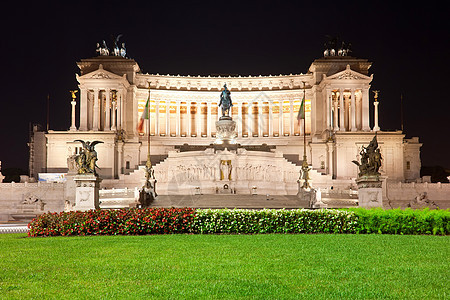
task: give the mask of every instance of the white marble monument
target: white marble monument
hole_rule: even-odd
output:
[[[358,168],[350,162],[358,158],[360,146],[369,144],[376,130],[384,163],[379,172],[393,182],[414,182],[420,177],[420,143],[418,138],[407,139],[401,131],[386,132],[377,121],[374,128],[370,126],[372,119],[383,113],[377,109],[375,117],[370,115],[370,89],[373,77],[369,72],[372,63],[367,60],[344,55],[329,54],[314,60],[304,73],[284,75],[252,76],[208,76],[144,74],[135,60],[119,56],[102,55],[77,62],[80,72],[76,76],[79,86],[78,98],[72,97],[72,119],[68,121],[69,131],[33,131],[30,147],[30,171],[34,177],[40,172],[67,172],[67,157],[79,153],[82,145],[75,140],[98,140],[104,143],[97,146],[99,174],[102,178],[102,187],[139,188],[145,174],[139,170],[145,165],[149,147],[157,180],[161,187],[159,195],[175,191],[183,192],[198,178],[203,178],[194,186],[199,186],[202,193],[215,193],[217,175],[208,177],[208,171],[219,168],[219,157],[210,167],[212,155],[203,152],[215,140],[238,144],[248,150],[246,162],[243,153],[231,153],[232,175],[249,184],[244,190],[251,194],[252,186],[257,186],[258,193],[273,189],[291,195],[297,194],[298,165],[302,160],[305,134],[307,160],[313,176],[314,187],[348,190],[357,176]],[[227,112],[231,120],[220,121],[219,96],[225,84],[233,96],[233,102]],[[149,82],[151,93],[149,101],[150,118],[145,120],[144,132],[139,132],[138,124],[148,98]],[[299,125],[296,118],[305,92],[305,127]],[[255,146],[267,145],[268,152],[252,151]],[[196,151],[189,153],[178,150],[185,144]],[[148,132],[151,136],[150,148],[147,141]],[[186,178],[181,184],[179,178]],[[281,184],[271,184],[275,180]]]

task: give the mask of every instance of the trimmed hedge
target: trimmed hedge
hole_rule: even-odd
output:
[[[189,233],[206,234],[243,234],[266,233],[356,233],[403,234],[422,234],[445,235],[450,234],[450,210],[414,210],[410,209],[402,210],[398,209],[392,210],[358,208],[354,209],[338,210],[327,209],[311,210],[298,209],[294,210],[276,210],[214,209],[198,210],[190,208],[147,208],[145,209],[94,210],[84,212],[74,212],[46,213],[33,220],[28,226],[30,230],[28,236],[109,235],[126,235]]]
[[[334,210],[305,210],[301,209],[291,210],[286,210],[266,209],[262,210],[228,209],[209,209],[205,210],[198,210],[195,218],[193,227],[196,233],[302,233],[352,233],[356,232],[357,218],[354,212]]]
[[[445,235],[450,234],[450,210],[442,210],[438,209],[434,210],[430,210],[426,208],[422,210],[417,210],[409,208],[404,210],[400,209],[395,209],[385,210],[381,208],[371,209],[355,208],[348,210],[355,212],[358,217],[358,220],[356,228],[356,233],[398,234],[422,234]]]

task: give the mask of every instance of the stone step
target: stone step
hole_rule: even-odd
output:
[[[297,196],[288,196],[274,195],[268,197],[264,195],[241,195],[164,195],[158,196],[156,200],[152,203],[152,207],[183,207],[206,208],[244,208],[249,209],[278,208],[278,209],[285,208],[304,208],[308,207],[308,202],[300,200]]]

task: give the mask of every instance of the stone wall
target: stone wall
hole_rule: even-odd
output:
[[[399,183],[387,183],[386,197],[388,201],[384,201],[389,207],[389,201],[391,206],[394,208],[399,207],[404,208],[415,201],[413,200],[419,199],[422,201],[427,200],[436,203],[436,205],[443,209],[450,208],[450,183],[413,183],[415,182],[407,183],[397,182]]]
[[[29,220],[35,216],[47,212],[59,212],[64,210],[65,183],[44,183],[40,182],[34,183],[26,183],[0,183],[0,221],[24,221]]]

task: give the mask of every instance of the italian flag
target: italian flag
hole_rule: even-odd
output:
[[[303,100],[302,100],[300,108],[298,112],[297,119],[300,126],[300,124],[302,119],[305,119],[305,99],[303,96]]]
[[[149,100],[151,99],[148,99],[145,106],[144,110],[140,118],[137,129],[139,133],[144,133],[144,121],[145,119],[149,119]]]

